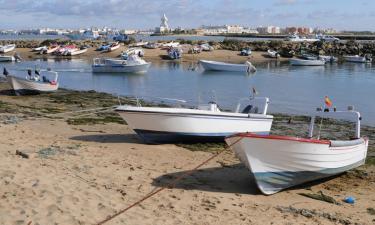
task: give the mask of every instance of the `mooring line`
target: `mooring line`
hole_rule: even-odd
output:
[[[138,205],[149,198],[153,196],[166,189],[175,187],[176,184],[181,180],[186,177],[191,175],[201,167],[206,164],[210,161],[217,157],[224,152],[228,150],[234,145],[240,141],[240,140],[245,137],[242,136],[237,140],[229,145],[224,149],[222,151],[218,152],[207,159],[192,169],[188,171],[187,171],[178,177],[167,185],[154,190],[150,192],[146,195],[137,201],[133,203],[127,207],[114,214],[109,216],[105,219],[95,224],[98,225],[102,225],[108,222],[118,216],[124,213],[130,209]]]

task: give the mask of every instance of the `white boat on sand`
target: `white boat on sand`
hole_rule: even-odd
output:
[[[251,72],[255,72],[256,70],[255,66],[254,66],[249,62],[247,61],[243,64],[235,64],[222,62],[214,61],[203,60],[199,60],[199,62],[203,67],[205,70],[222,71],[242,72],[247,72],[247,73]]]
[[[147,62],[136,55],[130,55],[127,60],[120,59],[104,58],[95,58],[92,67],[92,72],[97,73],[143,73],[147,72],[148,68],[150,67],[151,63]]]
[[[0,46],[0,53],[6,53],[12,51],[16,48],[16,45],[14,44],[8,44],[10,45]]]
[[[28,75],[24,78],[19,77],[12,75],[10,75],[8,71],[4,67],[3,75],[6,76],[8,82],[17,95],[32,93],[51,92],[58,90],[59,84],[57,81],[58,77],[58,73],[53,71],[35,71],[35,74],[33,75],[31,70],[28,70]],[[51,75],[54,76],[53,80],[49,80],[47,77]]]
[[[280,57],[280,54],[276,51],[270,49],[267,51],[267,55],[272,58],[276,58]]]
[[[42,46],[34,48],[31,50],[34,52],[39,52],[45,49],[47,49],[47,46]]]
[[[240,111],[240,104],[235,112],[224,112],[220,110],[215,102],[209,102],[208,104],[199,106],[195,109],[183,108],[168,108],[152,107],[132,106],[119,106],[116,110],[120,115],[139,136],[142,139],[147,143],[189,142],[202,142],[223,141],[225,136],[240,132],[252,132],[260,134],[268,134],[272,124],[273,116],[266,115],[269,103],[269,99],[264,97],[257,97],[246,100],[250,103]]]
[[[70,50],[67,54],[67,56],[74,56],[82,54],[86,52],[87,52],[88,49],[86,48],[82,48],[84,49],[78,49],[71,51]]]
[[[116,42],[114,43],[113,43],[105,50],[108,52],[114,51],[120,48],[120,43]]]
[[[319,59],[315,60],[311,60],[301,59],[293,58],[289,60],[290,64],[290,65],[295,66],[324,66],[326,62],[325,60],[321,60]]]
[[[308,138],[268,135],[260,135],[248,133],[237,134],[226,138],[227,145],[231,145],[237,156],[240,160],[250,171],[254,175],[256,183],[261,192],[267,195],[276,193],[284,189],[304,183],[336,175],[364,164],[366,157],[368,145],[368,139],[360,137],[360,116],[359,112],[349,109],[348,111],[339,111],[327,112],[319,111],[312,115]],[[313,138],[313,132],[315,117],[319,117],[341,119],[355,118],[356,122],[355,135],[354,139],[346,140],[323,140]]]
[[[345,55],[347,56],[343,56],[345,60],[345,61],[350,62],[364,63],[368,63],[372,62],[372,58],[370,57],[355,55]]]

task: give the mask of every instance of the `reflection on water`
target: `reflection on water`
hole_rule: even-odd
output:
[[[353,105],[362,112],[364,123],[375,124],[375,102],[371,98],[375,96],[375,79],[374,68],[369,64],[347,63],[313,67],[291,67],[288,62],[280,62],[276,60],[271,60],[266,63],[255,64],[257,72],[253,74],[224,72],[206,72],[196,63],[184,63],[171,61],[160,63],[154,62],[146,74],[91,74],[91,62],[81,59],[58,60],[44,59],[39,59],[35,61],[27,61],[19,63],[2,63],[0,66],[5,66],[10,70],[23,77],[27,68],[34,68],[35,64],[39,68],[51,68],[60,72],[60,87],[82,90],[93,90],[120,95],[128,95],[142,97],[161,97],[187,100],[191,104],[196,104],[200,93],[215,90],[215,97],[222,108],[234,109],[238,99],[242,97],[249,96],[251,87],[255,87],[261,95],[270,97],[271,101],[270,110],[276,112],[294,113],[299,114],[308,112],[323,104],[323,97],[327,95],[332,99],[335,106],[342,109],[348,105]]]

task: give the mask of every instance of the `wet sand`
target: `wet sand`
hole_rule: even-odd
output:
[[[247,61],[254,63],[259,63],[271,60],[277,60],[267,57],[266,52],[259,52],[253,51],[252,56],[241,56],[238,51],[222,50],[215,50],[210,52],[202,52],[198,54],[192,54],[184,53],[182,59],[174,61],[187,62],[196,62],[201,59],[219,61],[234,63],[243,63]],[[95,48],[91,48],[85,53],[81,55],[68,57],[49,55],[39,55],[27,48],[18,48],[15,50],[24,60],[43,59],[61,58],[66,59],[66,58],[70,59],[79,58],[90,60],[97,57],[119,57],[122,51],[123,51],[129,48],[126,46],[121,46],[118,50],[111,52],[100,52],[95,50]],[[171,61],[167,58],[167,54],[166,50],[160,49],[144,49],[145,53],[144,58],[147,61],[155,62],[166,61]],[[280,58],[279,61],[283,61],[288,60],[285,58]],[[186,53],[188,48],[184,48]],[[15,53],[6,53],[10,55]]]
[[[8,84],[0,82],[0,196],[0,224],[70,224],[95,224],[133,203],[151,191],[168,184],[176,177],[187,171],[214,154],[203,145],[196,146],[167,144],[163,145],[147,145],[141,142],[130,128],[114,113],[106,112],[78,117],[66,112],[114,105],[118,100],[113,96],[92,92],[78,92],[61,90],[56,93],[31,96],[12,96]],[[235,157],[232,151],[227,151],[187,178],[180,181],[175,187],[167,189],[117,217],[106,224],[254,224],[375,224],[375,196],[372,192],[375,188],[375,166],[367,165],[333,178],[304,185],[269,196],[262,195],[258,190],[248,171]],[[308,126],[295,118],[290,124],[282,120],[275,121],[274,133],[292,133]],[[300,193],[316,193],[320,191],[336,199],[341,205],[333,204],[301,196]],[[354,205],[344,203],[341,199],[350,195],[357,199]],[[364,134],[374,135],[375,128],[366,128]],[[28,155],[27,159],[17,154],[16,150]],[[375,151],[371,141],[371,150],[370,155]],[[345,130],[342,126],[338,130]]]

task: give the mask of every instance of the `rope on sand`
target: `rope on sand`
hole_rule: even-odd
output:
[[[153,196],[166,189],[175,187],[175,186],[179,181],[188,176],[189,176],[195,172],[204,165],[206,164],[217,157],[224,152],[228,150],[234,145],[240,141],[243,137],[240,137],[239,139],[229,145],[224,149],[211,156],[207,159],[199,164],[191,170],[187,171],[178,177],[167,185],[164,186],[153,190],[143,197],[137,201],[133,203],[127,207],[121,210],[114,214],[109,216],[105,219],[97,223],[96,225],[102,225],[108,222],[118,216],[124,213],[134,207],[140,204],[144,201]]]

